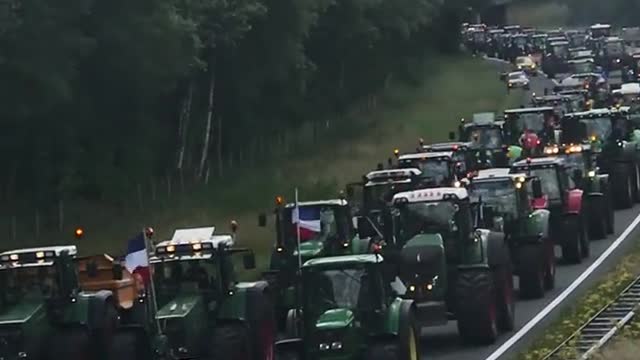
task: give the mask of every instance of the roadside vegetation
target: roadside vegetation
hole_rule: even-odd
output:
[[[601,280],[577,300],[570,308],[566,310],[544,330],[543,334],[531,343],[529,347],[517,356],[517,360],[539,360],[553,350],[611,301],[640,274],[640,245],[636,244],[635,248],[620,261],[618,265]],[[575,353],[570,347],[561,354],[560,359],[575,360]],[[603,359],[626,359],[615,357],[603,357]],[[623,350],[624,345],[618,347]]]

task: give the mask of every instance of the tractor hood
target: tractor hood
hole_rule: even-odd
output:
[[[10,325],[14,324],[19,325],[28,322],[35,315],[41,310],[44,310],[44,305],[42,301],[38,300],[31,300],[29,301],[21,301],[20,303],[6,307],[0,313],[0,326],[5,325]]]
[[[300,243],[300,254],[303,259],[306,260],[320,256],[324,248],[324,243],[321,241],[308,241]],[[293,254],[297,257],[298,255],[298,250],[296,249]]]
[[[352,311],[348,309],[333,309],[324,312],[318,319],[316,323],[316,329],[321,331],[328,330],[342,329],[347,327],[351,325],[355,319],[354,315]]]
[[[186,317],[201,300],[201,297],[197,295],[182,295],[177,297],[170,301],[161,308],[158,311],[156,318],[159,319],[182,318]]]

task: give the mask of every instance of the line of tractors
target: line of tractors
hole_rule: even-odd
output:
[[[556,263],[578,264],[590,255],[590,242],[615,232],[614,208],[628,208],[640,201],[640,117],[635,96],[620,98],[624,103],[593,109],[589,92],[574,90],[532,97],[532,106],[506,110],[502,114],[480,113],[460,122],[448,142],[427,144],[421,139],[411,151],[394,150],[394,155],[344,189],[336,199],[290,202],[277,195],[273,213],[259,215],[259,226],[275,225],[275,237],[268,267],[255,282],[239,281],[237,268],[256,269],[254,251],[238,246],[235,222],[228,233],[219,233],[215,227],[178,229],[171,239],[156,242],[150,227],[143,231],[148,247],[148,280],[139,272],[129,272],[121,260],[107,255],[80,257],[76,245],[68,245],[10,250],[0,253],[0,359],[101,359],[108,360],[229,359],[234,360],[315,359],[420,360],[422,328],[456,322],[460,338],[472,344],[492,344],[501,333],[514,330],[516,298],[541,298],[555,286]],[[556,259],[556,248],[561,248],[561,260]]]

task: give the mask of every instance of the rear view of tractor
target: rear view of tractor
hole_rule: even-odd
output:
[[[495,119],[495,114],[491,113],[482,113],[478,114],[474,114],[473,121],[466,123],[463,118],[458,130],[460,141],[469,142],[471,147],[476,153],[477,163],[474,170],[489,167],[496,167],[507,166],[509,162],[508,155],[508,146],[504,121]]]
[[[344,199],[339,199],[305,202],[285,204],[282,197],[276,197],[275,217],[276,239],[272,252],[269,270],[265,275],[273,287],[276,294],[276,306],[279,323],[281,328],[287,310],[295,306],[296,298],[295,289],[298,279],[298,270],[301,263],[313,258],[368,252],[367,242],[359,239],[355,231],[352,217],[350,204]],[[259,226],[266,226],[266,215],[260,215]],[[298,237],[301,241],[298,248]]]
[[[110,349],[113,335],[118,324],[118,316],[113,295],[110,291],[84,291],[80,289],[75,264],[77,250],[75,246],[53,246],[39,248],[10,250],[0,254],[0,281],[2,288],[0,307],[0,338],[3,345],[0,349],[0,358],[9,360],[26,359],[97,359],[111,359]]]
[[[436,326],[446,324],[452,317],[457,319],[460,334],[465,341],[476,343],[493,343],[500,331],[513,330],[514,301],[512,291],[513,286],[509,252],[502,233],[480,228],[489,225],[481,215],[480,205],[471,203],[466,189],[449,187],[418,190],[399,193],[394,196],[393,206],[386,214],[387,236],[372,247],[380,252],[388,263],[387,270],[387,280],[396,283],[397,292],[405,299],[411,299],[415,303],[416,317],[421,326]],[[359,218],[358,229],[362,237],[375,236],[375,231],[365,219]]]
[[[480,199],[494,217],[493,223],[504,231],[507,244],[509,248],[514,267],[514,272],[519,278],[520,296],[527,298],[542,298],[547,290],[553,289],[555,282],[555,267],[554,240],[551,236],[550,212],[545,206],[540,180],[525,174],[510,174],[508,168],[498,168],[480,171],[472,180],[469,189],[472,197]]]
[[[172,239],[156,244],[150,258],[150,262],[155,299],[146,300],[148,318],[138,329],[132,327],[119,330],[112,350],[118,360],[149,359],[227,359],[260,360],[273,359],[276,328],[271,297],[267,283],[263,281],[248,283],[236,282],[234,255],[241,255],[245,269],[255,269],[255,257],[250,249],[235,247],[235,234],[216,234],[213,227],[176,230]]]

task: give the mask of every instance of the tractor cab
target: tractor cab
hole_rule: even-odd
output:
[[[516,162],[511,168],[511,173],[518,174],[526,174],[529,176],[534,176],[540,179],[542,186],[542,192],[547,198],[549,208],[556,208],[561,209],[565,206],[568,206],[568,192],[576,187],[574,182],[570,173],[570,168],[564,159],[557,157],[542,157],[540,158],[530,158]]]
[[[596,161],[596,157],[597,151],[594,151],[594,147],[587,143],[582,144],[554,145],[546,147],[544,152],[546,156],[556,156],[564,159],[567,169],[573,174],[577,170],[585,176],[592,178],[596,176],[598,172]]]
[[[583,109],[584,104],[577,101],[579,99],[574,96],[554,94],[555,95],[535,96],[532,100],[532,104],[537,107],[553,107],[555,110],[555,114],[560,118],[566,114]]]
[[[613,102],[612,106],[622,106],[637,107],[640,102],[640,83],[626,83],[621,85],[620,89],[613,90],[612,93]]]
[[[596,54],[601,65],[608,71],[617,70],[621,70],[624,66],[628,65],[628,57],[623,39],[616,37],[609,37],[604,40],[603,48]]]
[[[394,195],[399,192],[406,191],[419,186],[419,180],[422,174],[420,170],[411,168],[405,169],[394,169],[382,170],[370,172],[364,176],[363,190],[362,209],[360,213],[369,214],[376,211],[381,211],[391,204]]]
[[[515,35],[521,33],[521,26],[519,25],[506,25],[508,26],[504,26],[503,28],[505,32],[511,35]]]
[[[505,232],[512,232],[516,221],[529,215],[533,209],[537,204],[536,200],[542,198],[542,193],[534,194],[535,182],[540,182],[537,178],[529,176],[525,174],[511,174],[509,168],[495,168],[480,171],[473,177],[468,188],[471,197],[476,198],[480,201],[488,208],[492,208],[494,214],[501,217],[506,228],[504,228]]]
[[[0,336],[5,344],[0,349],[0,358],[9,359],[20,359],[25,358],[46,359],[69,358],[74,351],[64,347],[73,339],[77,340],[75,346],[86,349],[90,358],[103,359],[109,348],[111,339],[105,337],[105,331],[111,331],[115,328],[108,328],[109,324],[115,325],[117,321],[117,312],[113,294],[109,291],[92,292],[80,289],[76,264],[77,248],[73,245],[18,249],[0,253],[0,284],[2,291],[0,298]],[[81,328],[85,330],[83,337],[79,338],[73,329]]]
[[[505,126],[509,135],[509,144],[519,144],[526,150],[536,152],[541,145],[554,141],[558,118],[553,107],[535,107],[531,108],[522,108],[505,110],[504,114]]]
[[[454,152],[450,151],[448,152],[425,152],[399,155],[398,160],[398,168],[404,169],[413,168],[418,168],[421,172],[421,183],[425,186],[429,187],[452,186],[458,187],[461,186],[460,181],[462,177],[460,175],[465,173],[465,163],[462,161],[456,161]]]
[[[611,36],[611,25],[609,24],[595,24],[589,27],[589,37],[592,39],[597,39],[606,38]]]
[[[574,47],[580,47],[585,46],[586,42],[587,36],[584,32],[576,30],[571,30],[566,32],[566,35],[571,46]]]
[[[487,112],[490,116],[481,117],[475,116],[483,114],[474,114],[473,122],[465,123],[463,119],[459,128],[460,138],[463,141],[469,142],[471,147],[476,150],[477,161],[479,165],[485,164],[495,166],[500,166],[508,163],[507,154],[508,145],[504,126],[505,122],[501,120],[495,121],[495,114]],[[473,169],[479,168],[476,164]]]
[[[452,152],[452,160],[456,162],[456,172],[459,177],[464,177],[468,171],[474,168],[477,164],[477,154],[471,142],[456,142],[456,141],[424,145],[424,141],[420,140],[421,150],[423,152],[433,153]],[[455,138],[455,134],[451,134],[453,139]]]
[[[282,198],[278,197],[276,201],[275,219],[276,227],[276,242],[271,262],[272,270],[283,270],[289,266],[297,266],[299,252],[303,261],[320,256],[333,256],[351,253],[355,232],[352,217],[352,210],[348,201],[344,199],[337,199],[303,202],[284,204]],[[298,238],[301,244],[298,250]],[[265,221],[261,221],[261,225],[265,225]]]
[[[535,53],[542,53],[545,51],[546,47],[546,40],[549,36],[546,34],[537,34],[532,36],[532,51]]]
[[[577,144],[589,141],[596,146],[607,146],[607,144],[616,144],[620,141],[627,139],[631,132],[629,118],[630,114],[628,106],[627,107],[611,108],[595,109],[590,111],[568,114],[562,119],[561,124],[562,135],[560,143],[568,144],[573,143]]]

